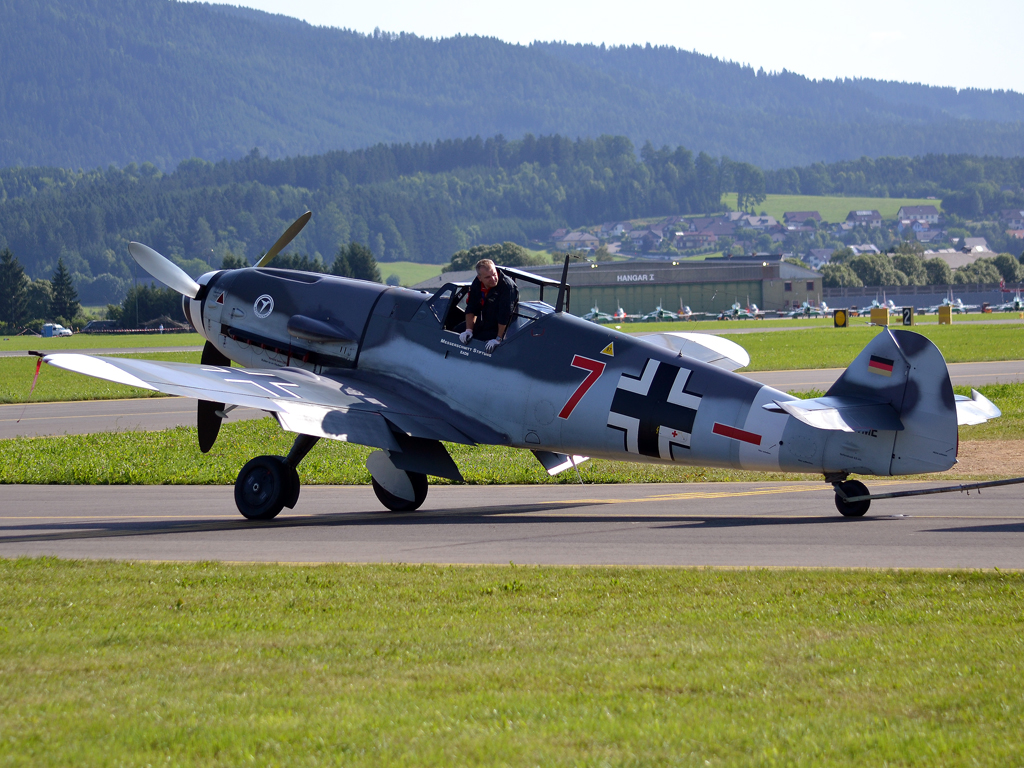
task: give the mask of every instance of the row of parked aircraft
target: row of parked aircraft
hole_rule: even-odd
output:
[[[729,320],[752,319],[763,319],[766,313],[751,302],[744,306],[736,300],[730,308],[719,312],[695,312],[681,303],[678,311],[665,310],[660,303],[652,312],[644,314],[629,314],[621,306],[612,314],[601,312],[596,305],[581,318],[592,322],[603,323],[681,321],[704,319]],[[819,305],[804,300],[800,306],[778,316],[793,319],[831,317],[835,310],[823,301]],[[954,299],[951,295],[938,304],[923,308],[925,314],[937,314],[940,308],[949,306],[953,314],[964,314],[972,311],[977,312],[981,310],[980,305],[966,304],[959,298]],[[1024,312],[1024,302],[1018,289],[1013,300],[991,307],[992,312]],[[900,310],[892,300],[875,298],[862,311],[866,313],[872,309],[885,308],[894,313]]]

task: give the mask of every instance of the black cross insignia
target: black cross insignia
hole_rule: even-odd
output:
[[[623,432],[624,446],[627,452],[669,460],[673,459],[673,446],[689,449],[694,420],[703,395],[686,390],[691,370],[648,358],[642,373],[639,377],[624,373],[620,377],[609,413],[607,425]]]

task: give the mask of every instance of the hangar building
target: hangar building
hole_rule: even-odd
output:
[[[786,310],[807,301],[819,303],[822,291],[821,273],[783,261],[779,255],[760,255],[755,257],[738,257],[676,262],[664,261],[570,262],[568,283],[571,287],[570,312],[581,316],[595,306],[610,314],[620,307],[628,313],[641,314],[652,311],[659,305],[670,311],[687,305],[695,312],[719,312],[738,302],[744,306],[749,302],[767,310]],[[469,271],[444,274],[414,287],[432,290],[447,282],[470,281],[476,275]],[[561,276],[562,264],[523,267],[527,271],[558,281]],[[537,288],[520,283],[520,299],[537,299]],[[554,296],[545,292],[545,300],[554,304]]]

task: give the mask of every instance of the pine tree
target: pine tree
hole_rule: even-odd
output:
[[[72,281],[71,276],[64,264],[62,258],[59,258],[57,268],[51,281],[52,289],[52,298],[50,306],[51,315],[69,323],[71,322],[80,309],[77,293]]]
[[[0,323],[14,329],[25,319],[28,297],[28,281],[22,266],[9,249],[5,248],[0,254]]]
[[[378,283],[382,282],[380,272],[372,251],[367,247],[355,242],[351,242],[348,247],[347,259],[351,272],[352,277]]]

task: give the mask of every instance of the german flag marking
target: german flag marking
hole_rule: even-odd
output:
[[[761,444],[762,437],[760,435],[716,422],[713,426],[713,433],[729,438],[757,445]]]
[[[894,360],[872,355],[871,354],[868,366],[870,372],[886,376],[891,377],[893,370]]]

